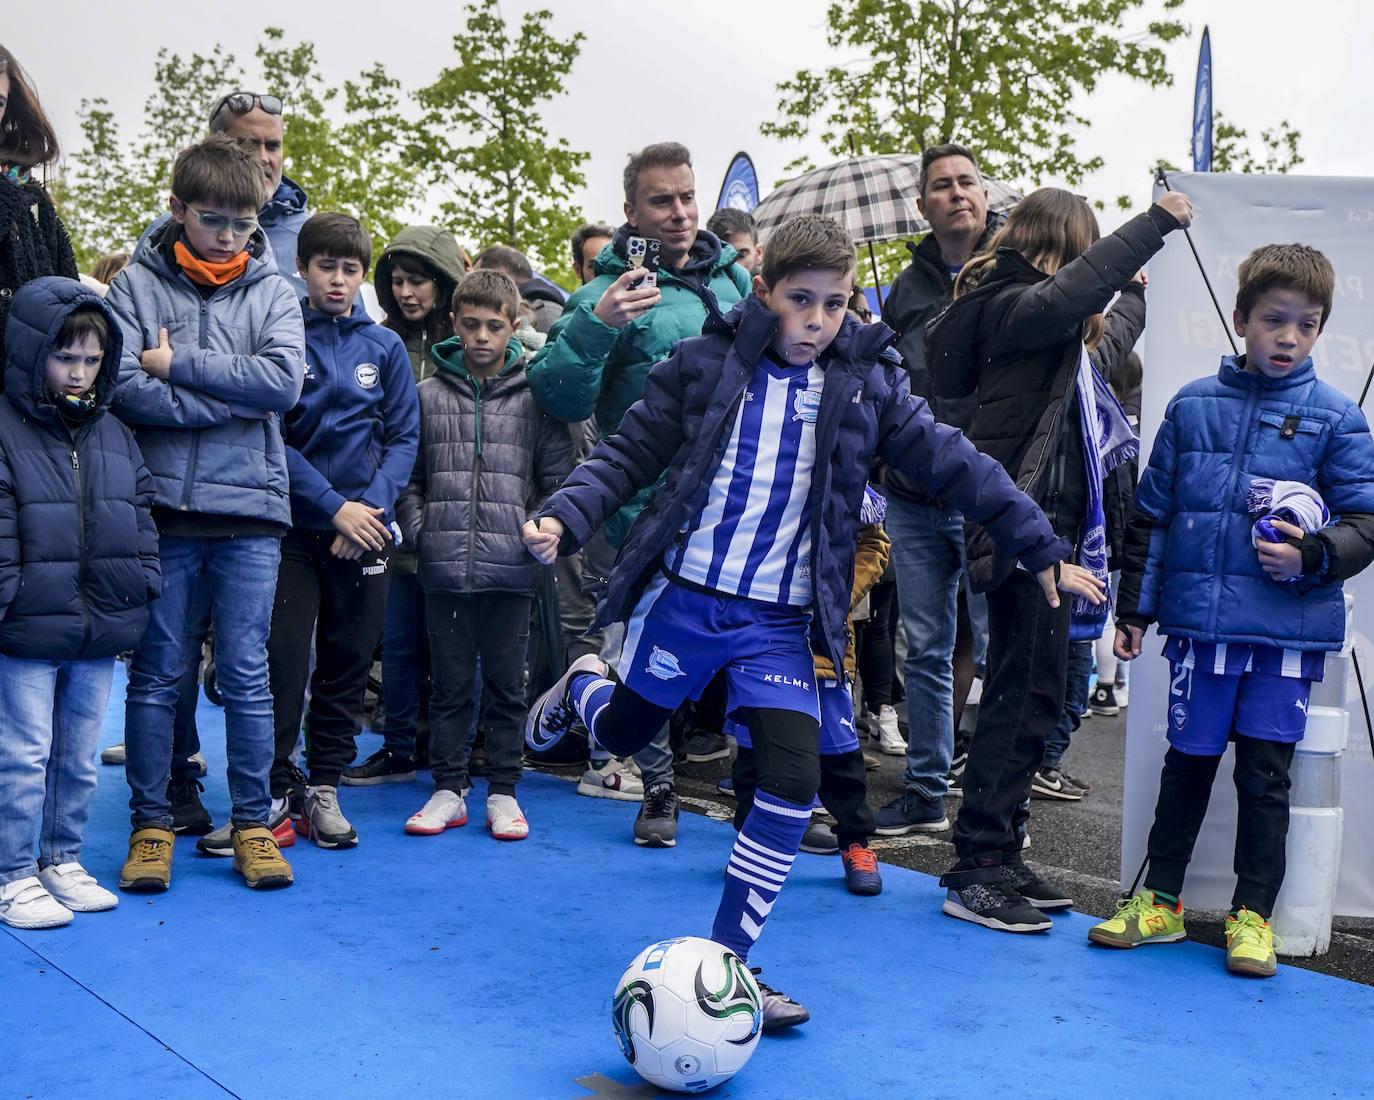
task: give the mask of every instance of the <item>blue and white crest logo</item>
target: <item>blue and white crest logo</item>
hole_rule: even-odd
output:
[[[1189,718],[1189,713],[1186,704],[1180,702],[1173,705],[1170,709],[1169,713],[1171,726],[1176,730],[1182,731],[1187,725]]]
[[[363,363],[355,367],[355,379],[360,386],[365,389],[374,388],[379,384],[380,374],[378,366],[370,363]]]
[[[794,421],[798,420],[812,424],[816,423],[821,400],[821,392],[816,390],[803,390],[798,392],[794,401]]]
[[[669,680],[685,675],[677,657],[669,651],[654,646],[648,659],[646,670],[652,675],[662,680]]]

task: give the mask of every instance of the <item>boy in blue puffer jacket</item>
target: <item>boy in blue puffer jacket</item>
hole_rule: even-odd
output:
[[[398,334],[373,322],[357,300],[371,258],[371,238],[354,217],[332,212],[313,215],[300,230],[296,260],[307,289],[304,311],[307,365],[301,399],[287,415],[283,431],[289,472],[293,526],[283,539],[268,653],[274,709],[275,753],[271,779],[272,825],[279,843],[290,843],[288,816],[296,818],[295,831],[328,849],[355,846],[358,834],[340,810],[336,794],[343,770],[352,763],[368,674],[382,630],[389,588],[395,503],[414,465],[419,439],[419,404],[406,350]],[[308,781],[293,807],[287,797],[292,781],[291,754],[299,737],[308,676],[310,696],[307,743]],[[316,650],[313,676],[309,675],[312,639]]]
[[[1247,347],[1244,356],[1224,357],[1218,376],[1191,382],[1171,400],[1157,436],[1127,533],[1114,650],[1122,661],[1139,655],[1144,628],[1157,621],[1171,668],[1166,752],[1143,890],[1089,932],[1090,941],[1120,948],[1185,939],[1180,891],[1227,740],[1234,740],[1238,819],[1235,859],[1237,882],[1226,926],[1228,970],[1266,978],[1277,971],[1269,918],[1284,877],[1290,760],[1305,730],[1310,684],[1322,678],[1325,655],[1343,644],[1345,617],[1341,583],[1374,561],[1374,442],[1359,406],[1316,377],[1310,353],[1333,307],[1334,271],[1321,252],[1297,244],[1263,246],[1241,263],[1233,325]],[[1257,480],[1299,482],[1322,500],[1336,521],[1312,531],[1278,519],[1256,525],[1252,499]],[[1262,528],[1284,541],[1266,541]]]
[[[148,605],[160,588],[157,535],[150,512],[153,486],[131,432],[107,412],[119,370],[121,336],[113,315],[98,296],[74,280],[49,276],[32,281],[16,292],[5,330],[5,395],[0,400],[0,789],[0,922],[27,929],[69,924],[73,913],[114,908],[119,898],[99,885],[78,860],[96,781],[95,757],[117,654],[138,645],[148,622]]]
[[[835,220],[806,215],[774,231],[752,294],[651,370],[640,399],[524,530],[526,545],[543,562],[574,551],[631,496],[663,478],[621,549],[592,628],[629,621],[616,679],[595,655],[580,657],[529,713],[526,741],[552,744],[580,717],[592,735],[617,756],[638,752],[680,702],[726,671],[729,711],[749,729],[758,771],[756,795],[735,843],[711,937],[747,960],[796,856],[820,781],[816,654],[842,670],[848,642],[856,541],[868,473],[879,458],[984,525],[1001,550],[1036,574],[1047,600],[1057,607],[1056,583],[1100,601],[1102,587],[1080,568],[1061,562],[1070,549],[996,461],[977,452],[958,430],[937,424],[925,402],[911,395],[885,325],[862,325],[846,313],[855,271],[854,242]],[[775,990],[763,988],[762,1026],[766,1031],[805,1022],[808,1012]]]

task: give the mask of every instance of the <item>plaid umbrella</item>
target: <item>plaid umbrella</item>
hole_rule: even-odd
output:
[[[871,155],[857,156],[815,169],[782,184],[759,203],[752,213],[762,237],[788,219],[804,214],[821,214],[837,219],[848,231],[859,246],[919,236],[931,228],[916,208],[920,179],[920,155]],[[1013,189],[985,177],[991,211],[1007,211],[1023,197]]]

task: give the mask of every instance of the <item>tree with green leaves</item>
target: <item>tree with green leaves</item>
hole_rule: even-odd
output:
[[[1261,130],[1259,134],[1259,150],[1255,149],[1247,130],[1225,118],[1218,109],[1214,114],[1214,123],[1211,170],[1216,172],[1257,173],[1287,173],[1304,161],[1300,149],[1301,132],[1292,128],[1287,120],[1281,120],[1276,127]]]
[[[552,12],[538,9],[524,15],[517,29],[507,24],[496,0],[475,0],[466,6],[466,30],[452,39],[458,62],[416,93],[425,110],[417,154],[426,167],[427,178],[442,196],[441,219],[464,239],[481,248],[500,242],[520,249],[547,272],[572,286],[577,284],[566,255],[568,238],[581,221],[571,193],[586,182],[581,167],[590,154],[572,148],[565,138],[552,138],[542,119],[543,104],[567,91],[569,75],[585,37],[579,31],[564,39],[551,33]]]

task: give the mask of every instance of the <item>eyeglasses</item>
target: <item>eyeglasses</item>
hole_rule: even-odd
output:
[[[253,110],[255,104],[268,114],[280,116],[283,112],[283,103],[279,97],[274,95],[242,92],[236,92],[225,95],[216,105],[209,116],[212,121],[226,107],[235,114],[245,114]]]
[[[871,310],[865,309],[859,309],[854,311],[860,320],[866,323],[871,322],[873,316]]]
[[[235,237],[245,237],[250,235],[260,227],[257,218],[231,218],[215,212],[202,211],[187,207],[188,211],[194,215],[200,225],[208,231],[217,234],[228,226]]]

